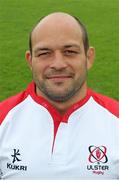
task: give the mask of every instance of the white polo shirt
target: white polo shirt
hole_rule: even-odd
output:
[[[35,84],[32,82],[25,91],[0,103],[0,179],[37,179],[42,180],[44,179],[51,180],[82,179],[86,178],[89,179],[119,179],[119,107],[119,103],[109,98],[96,93],[89,89],[85,98],[75,104],[62,116],[58,112],[48,101],[41,97],[38,97],[35,93]]]

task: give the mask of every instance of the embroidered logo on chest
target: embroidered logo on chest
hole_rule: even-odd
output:
[[[102,175],[104,175],[105,172],[109,170],[109,166],[107,164],[108,160],[107,153],[107,148],[104,146],[97,146],[99,147],[92,145],[91,146],[90,145],[88,149],[89,151],[88,161],[90,163],[87,165],[87,169],[88,171],[92,171],[93,174]]]

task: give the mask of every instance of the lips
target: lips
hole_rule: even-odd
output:
[[[61,76],[61,75],[57,76],[53,76],[47,77],[48,79],[61,78],[71,78],[71,76],[65,75]]]
[[[54,76],[49,76],[46,78],[55,82],[61,82],[72,78],[72,76],[70,75],[52,75]]]

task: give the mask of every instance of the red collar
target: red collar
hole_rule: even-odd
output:
[[[33,82],[29,84],[27,89],[27,93],[30,94],[30,95],[34,101],[46,108],[50,113],[55,121],[60,121],[61,123],[61,121],[66,123],[68,121],[68,117],[75,111],[79,108],[83,106],[89,99],[91,97],[91,93],[92,94],[90,89],[87,90],[87,93],[85,97],[81,100],[71,106],[62,117],[58,111],[57,111],[55,107],[44,98],[40,96],[37,96],[35,92],[35,83]]]

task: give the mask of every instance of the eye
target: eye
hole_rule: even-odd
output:
[[[50,52],[48,51],[44,52],[40,52],[35,56],[38,57],[44,57],[50,55]]]
[[[74,55],[78,54],[78,52],[74,50],[65,50],[64,54],[65,52],[65,55],[71,56],[69,55]]]

